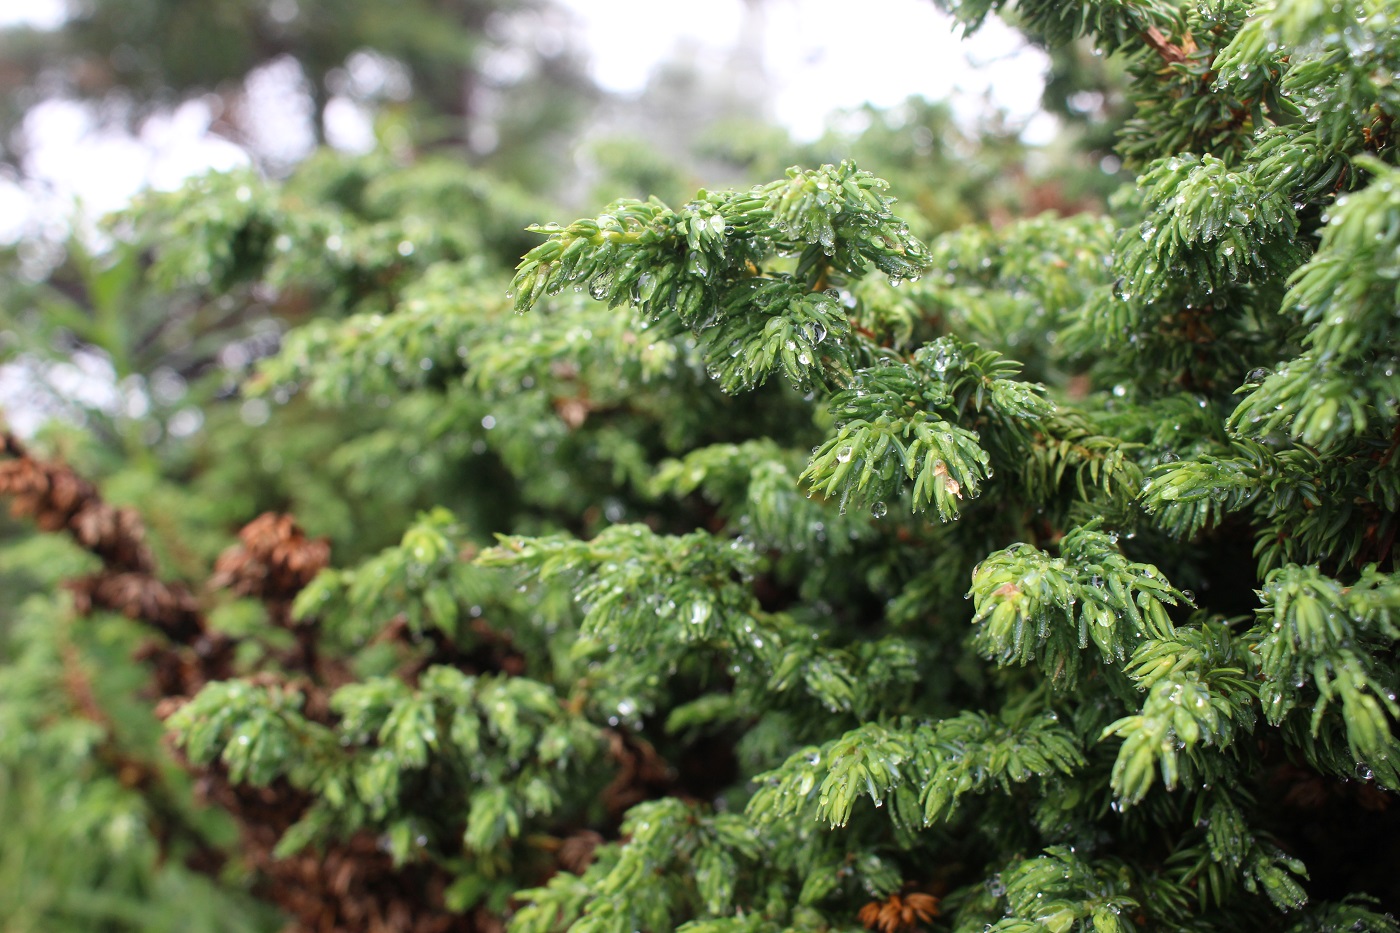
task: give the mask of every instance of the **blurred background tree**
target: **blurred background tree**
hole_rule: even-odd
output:
[[[339,112],[355,108],[398,113],[394,145],[446,145],[509,152],[514,146],[547,147],[550,136],[568,133],[594,93],[562,12],[534,0],[435,0],[322,2],[318,0],[228,0],[194,5],[172,0],[95,0],[75,5],[58,29],[13,28],[0,33],[0,56],[7,64],[0,79],[0,131],[9,142],[4,153],[12,165],[24,157],[25,138],[15,133],[27,113],[46,100],[65,98],[90,102],[105,120],[131,127],[155,113],[196,98],[210,108],[213,130],[249,151],[268,168],[285,171],[301,153],[282,142],[261,145],[268,132],[251,96],[260,82],[297,101],[276,131],[319,145],[326,142]],[[509,120],[487,121],[487,111],[510,111]],[[491,146],[481,134],[489,124]]]

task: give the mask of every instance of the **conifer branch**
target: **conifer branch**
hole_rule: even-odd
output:
[[[39,460],[13,434],[6,432],[0,435],[0,452],[8,459],[0,463],[0,494],[11,498],[11,510],[16,516],[31,517],[42,531],[65,532],[102,561],[103,569],[96,574],[71,584],[80,613],[96,608],[111,610],[145,622],[180,644],[195,646],[204,658],[222,654],[227,645],[217,636],[207,632],[193,595],[183,586],[163,582],[155,576],[154,558],[144,541],[144,528],[133,510],[116,508],[103,501],[96,488],[64,464]]]

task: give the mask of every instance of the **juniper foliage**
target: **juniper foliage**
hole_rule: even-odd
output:
[[[240,826],[278,829],[259,871],[378,848],[375,905],[412,904],[421,927],[591,933],[953,929],[1005,933],[1153,930],[1395,931],[1394,794],[1400,790],[1397,535],[1400,429],[1395,280],[1400,276],[1400,181],[1393,130],[1400,5],[1382,0],[1024,2],[1015,22],[1044,43],[1087,41],[1125,61],[1135,110],[1118,150],[1140,177],[1115,195],[1108,216],[1042,216],[915,237],[885,181],[849,162],[804,168],[748,190],[702,191],[684,205],[624,198],[579,221],[538,225],[508,294],[450,224],[422,230],[290,210],[274,188],[192,191],[146,218],[173,218],[156,268],[229,290],[266,279],[311,290],[338,310],[294,331],[246,391],[300,389],[322,407],[394,406],[397,432],[429,439],[417,468],[466,474],[389,549],[328,569],[286,525],[266,554],[251,534],[216,577],[232,593],[214,614],[202,674],[172,682],[167,727],[189,766],[219,785]],[[945,4],[971,30],[1003,4],[971,0]],[[254,790],[287,817],[258,823]]]

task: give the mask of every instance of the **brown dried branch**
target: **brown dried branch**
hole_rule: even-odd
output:
[[[160,630],[176,643],[203,646],[205,653],[219,639],[207,636],[203,619],[193,595],[180,584],[167,584],[147,573],[110,571],[105,569],[98,573],[69,582],[66,587],[73,593],[76,608],[80,615],[88,615],[97,609],[113,611],[147,623]]]
[[[939,915],[939,899],[929,894],[916,892],[902,895],[893,893],[886,901],[870,901],[859,911],[858,918],[867,929],[877,929],[884,933],[904,933],[918,928]]]
[[[318,649],[319,629],[314,620],[296,620],[290,609],[296,596],[330,561],[329,540],[308,538],[291,516],[268,512],[248,523],[239,533],[240,542],[224,551],[217,560],[209,585],[211,589],[227,589],[238,595],[255,598],[263,602],[272,624],[292,632],[296,639],[295,647],[278,658],[285,667],[315,675],[323,683],[339,684],[350,680],[350,675],[343,665],[328,665]]]
[[[210,587],[228,589],[237,594],[262,600],[289,603],[330,561],[329,543],[326,538],[309,539],[290,516],[268,512],[248,523],[239,533],[240,543],[224,551],[216,562],[214,574],[210,581]]]
[[[17,517],[32,517],[41,529],[50,532],[67,530],[81,546],[102,559],[104,566],[114,572],[151,573],[155,563],[144,541],[144,530],[133,510],[115,508],[102,501],[95,488],[64,464],[43,462],[32,457],[22,443],[10,432],[0,432],[0,453],[12,459],[0,461],[0,494],[11,497],[11,512]]]
[[[1187,59],[1196,49],[1196,45],[1189,35],[1183,40],[1181,45],[1174,44],[1155,26],[1151,26],[1143,34],[1143,38],[1147,45],[1162,58],[1167,65],[1184,63]]]
[[[608,812],[616,818],[638,802],[667,794],[675,789],[676,771],[658,752],[652,744],[624,729],[607,729],[609,754],[618,765],[618,773],[602,793],[602,800]]]
[[[42,531],[66,531],[78,544],[103,561],[100,572],[71,584],[78,610],[85,614],[99,608],[121,613],[157,628],[177,644],[191,646],[214,667],[192,689],[226,672],[226,665],[211,662],[226,660],[226,641],[208,632],[193,595],[181,585],[165,583],[155,576],[155,561],[145,542],[145,530],[134,510],[116,508],[105,502],[94,487],[65,464],[38,460],[12,434],[0,431],[0,453],[12,459],[0,460],[0,495],[10,497],[13,515],[32,518]]]
[[[596,849],[605,843],[604,837],[594,830],[581,830],[562,840],[556,852],[555,859],[560,868],[573,874],[582,875],[596,858]]]

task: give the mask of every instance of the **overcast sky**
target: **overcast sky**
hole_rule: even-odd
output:
[[[960,95],[971,105],[985,93],[1015,119],[1029,119],[1037,110],[1046,61],[1043,53],[1027,46],[1019,35],[992,17],[980,32],[965,40],[954,31],[952,21],[927,0],[765,0],[764,66],[779,87],[773,115],[801,138],[817,137],[829,112],[870,102],[882,106],[895,105],[914,93],[936,100]],[[593,75],[606,88],[620,92],[639,91],[657,62],[685,39],[719,52],[738,42],[744,7],[742,0],[705,0],[703,16],[686,16],[698,7],[673,0],[558,0],[584,20],[584,44],[594,52]],[[628,55],[602,54],[608,47],[629,49]]]
[[[831,112],[868,102],[889,107],[916,93],[931,99],[952,98],[961,112],[971,115],[985,108],[984,97],[1016,121],[1029,122],[1028,138],[1045,137],[1047,117],[1034,122],[1046,58],[993,17],[977,35],[964,40],[930,0],[764,0],[763,65],[776,90],[770,113],[801,139],[818,136]],[[13,240],[34,226],[36,216],[68,215],[74,203],[90,218],[121,207],[140,187],[175,188],[183,178],[208,168],[227,169],[247,161],[239,147],[206,133],[212,115],[199,100],[145,122],[139,139],[97,126],[84,106],[56,100],[36,108],[25,128],[31,144],[27,168],[36,182],[23,192],[13,181],[0,178],[0,240]],[[593,76],[605,88],[623,94],[638,92],[657,65],[682,46],[720,62],[739,39],[744,17],[744,0],[706,0],[703,6],[679,0],[556,0],[580,17],[583,45],[591,52]],[[0,0],[0,25],[22,22],[51,27],[62,21],[65,0]],[[271,74],[255,76],[248,89],[266,122],[296,128],[296,118],[277,121],[278,109],[295,105]],[[327,113],[331,141],[369,139],[368,126],[356,127]],[[268,86],[260,96],[258,82]]]

